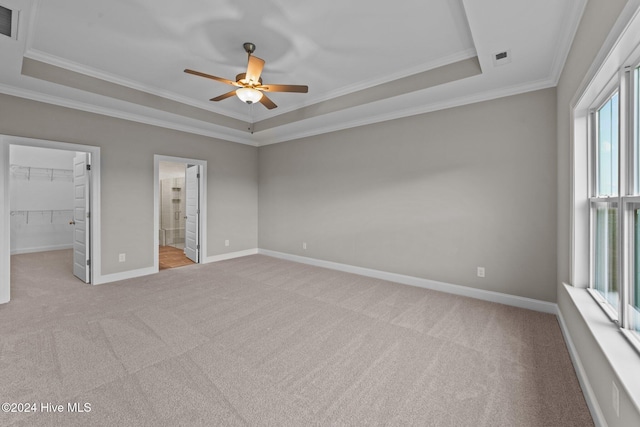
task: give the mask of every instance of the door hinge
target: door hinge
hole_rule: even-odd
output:
[[[85,217],[90,218],[90,212],[87,212],[87,216]]]
[[[87,266],[90,266],[91,264],[91,262],[88,258],[87,262]]]
[[[86,164],[86,170],[90,171],[91,170],[91,166],[90,164]]]
[[[196,245],[196,249],[199,250],[200,249],[200,245]]]

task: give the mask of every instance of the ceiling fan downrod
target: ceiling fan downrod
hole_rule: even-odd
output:
[[[250,55],[255,51],[256,47],[254,43],[249,42],[245,42],[243,45],[245,51]]]

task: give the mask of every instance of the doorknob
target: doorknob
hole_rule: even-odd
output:
[[[71,225],[75,225],[76,224],[74,220],[72,220],[68,223]]]

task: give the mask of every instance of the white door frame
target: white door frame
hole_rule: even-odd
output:
[[[206,258],[207,251],[206,246],[207,202],[206,204],[207,184],[207,161],[203,160],[185,158],[161,155],[154,155],[154,229],[155,233],[154,238],[154,246],[153,250],[154,256],[154,268],[155,272],[159,272],[159,255],[158,251],[159,245],[160,213],[160,177],[159,170],[161,161],[166,162],[182,163],[200,166],[199,201],[200,201],[199,230],[199,236],[200,248],[199,263],[204,263]]]
[[[91,199],[91,220],[90,227],[92,239],[90,243],[91,258],[91,275],[90,280],[91,284],[99,283],[101,276],[101,255],[100,244],[101,240],[100,227],[101,220],[100,203],[100,147],[54,141],[35,139],[5,135],[0,135],[0,199],[2,203],[0,210],[0,304],[10,302],[10,193],[9,189],[10,157],[9,145],[18,145],[81,152],[87,152],[91,154],[92,170],[92,177],[90,189]]]

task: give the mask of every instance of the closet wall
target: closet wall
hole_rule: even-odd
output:
[[[75,152],[14,145],[10,145],[10,165],[11,254],[15,254],[72,248],[73,226],[69,224],[73,217],[73,180],[72,171]]]

